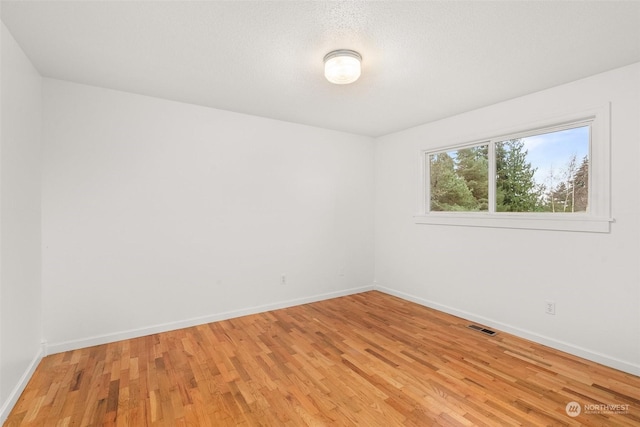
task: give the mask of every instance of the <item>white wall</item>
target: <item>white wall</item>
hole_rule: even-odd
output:
[[[378,139],[376,153],[376,283],[382,290],[532,339],[640,375],[640,272],[638,266],[640,254],[640,213],[638,164],[640,140],[640,63],[631,66],[387,136]],[[422,225],[414,224],[418,194],[418,155],[420,149],[467,142],[470,135],[492,136],[496,130],[525,123],[535,117],[578,111],[603,105],[611,101],[612,187],[612,214],[615,219],[609,234]],[[543,312],[545,299],[555,300],[557,313],[554,317]]]
[[[372,287],[373,247],[374,143],[370,138],[49,79],[44,79],[43,260],[44,335],[52,352],[98,343],[361,290]]]
[[[1,33],[1,93],[0,186],[0,390],[0,423],[17,399],[41,356],[41,263],[40,250],[41,228],[40,223],[41,196],[40,189],[41,149],[42,79],[2,23]]]

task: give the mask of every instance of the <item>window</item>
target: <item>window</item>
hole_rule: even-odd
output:
[[[439,152],[428,155],[430,182],[430,211],[487,211],[489,206],[488,159],[488,144],[450,151]]]
[[[422,176],[420,213],[415,217],[418,223],[440,224],[605,232],[609,231],[609,162],[608,107],[582,114],[522,131],[511,132],[476,142],[421,152]]]

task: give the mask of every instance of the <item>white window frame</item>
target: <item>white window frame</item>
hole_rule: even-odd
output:
[[[418,211],[414,218],[415,223],[422,224],[506,228],[592,232],[609,232],[612,220],[610,210],[610,105],[555,117],[492,133],[491,137],[467,139],[466,143],[420,150],[420,179],[418,203]],[[590,126],[589,163],[589,212],[564,213],[494,212],[495,206],[495,143],[502,141],[569,129],[586,125]],[[453,212],[429,211],[430,199],[430,186],[429,155],[439,153],[477,146],[487,144],[489,147],[489,200],[490,212]]]

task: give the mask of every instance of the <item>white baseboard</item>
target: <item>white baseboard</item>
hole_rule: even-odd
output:
[[[47,354],[52,354],[129,339],[140,337],[152,334],[170,331],[228,319],[299,305],[330,299],[343,296],[365,292],[374,289],[373,285],[332,292],[269,304],[193,318],[174,322],[170,322],[146,327],[63,342],[53,343],[48,343],[46,347]]]
[[[599,363],[606,366],[638,376],[640,376],[640,365],[635,364],[577,346],[516,327],[471,313],[431,301],[422,298],[376,284],[374,286],[375,290],[385,293],[443,312],[518,336],[543,345]]]
[[[17,402],[20,396],[24,390],[38,365],[44,356],[44,349],[42,345],[17,383],[12,390],[7,399],[3,402],[0,408],[0,425],[4,424],[11,411]]]

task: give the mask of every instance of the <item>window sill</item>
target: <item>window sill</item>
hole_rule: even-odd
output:
[[[596,217],[584,214],[559,214],[547,213],[537,214],[515,213],[504,213],[494,214],[475,212],[471,213],[459,212],[451,213],[438,212],[426,214],[415,215],[414,220],[416,224],[444,225],[501,228],[545,230],[588,232],[608,233],[613,218]]]

